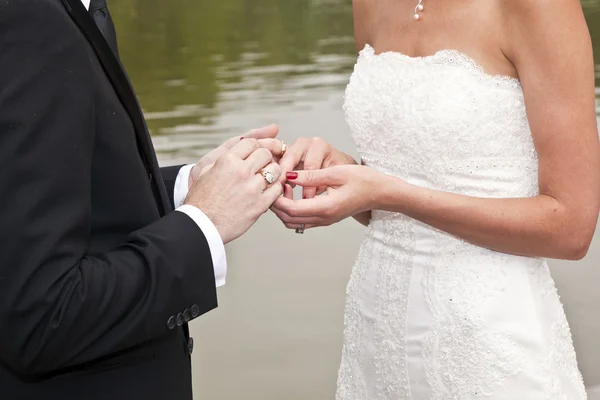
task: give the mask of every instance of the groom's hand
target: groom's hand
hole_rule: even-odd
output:
[[[199,208],[213,223],[219,232],[224,243],[228,243],[245,233],[282,193],[282,185],[278,182],[281,172],[279,165],[275,162],[271,151],[261,146],[257,139],[238,139],[236,144],[215,160],[213,167],[197,178],[190,190],[186,199],[185,203]],[[269,185],[261,173],[264,170],[270,172],[275,178],[275,184]]]
[[[217,159],[230,150],[239,142],[241,138],[257,139],[260,145],[270,150],[274,156],[280,156],[282,146],[281,141],[275,139],[279,133],[279,129],[277,125],[273,124],[268,126],[251,130],[240,136],[236,136],[229,139],[220,146],[211,151],[201,158],[191,171],[189,177],[188,187],[191,188],[196,180],[213,166]]]

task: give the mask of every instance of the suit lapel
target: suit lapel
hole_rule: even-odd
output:
[[[134,127],[140,152],[148,173],[149,173],[155,197],[163,214],[168,213],[171,208],[150,137],[140,106],[127,76],[119,61],[90,16],[80,0],[62,0],[72,18],[89,41],[124,107],[129,115]]]

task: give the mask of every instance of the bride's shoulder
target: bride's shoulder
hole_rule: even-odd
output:
[[[493,1],[500,28],[499,40],[502,53],[514,66],[522,81],[527,79],[524,74],[527,69],[538,72],[541,70],[548,71],[548,64],[558,63],[567,54],[573,54],[573,43],[586,46],[590,39],[580,0],[489,0]]]
[[[374,0],[353,0],[353,8],[354,32],[357,52],[363,49],[366,44],[370,42],[370,38],[369,35],[376,23],[376,7],[377,5]]]
[[[541,51],[544,46],[551,45],[550,42],[563,36],[568,37],[567,33],[577,32],[587,29],[580,0],[494,0],[498,3],[499,13],[503,19],[504,33],[508,46],[513,49],[520,47],[529,51],[535,46]]]
[[[502,52],[515,67],[524,87],[532,87],[527,85],[528,81],[538,82],[545,82],[547,85],[535,85],[540,88],[547,87],[551,83],[556,83],[561,76],[566,74],[560,68],[568,68],[564,60],[570,60],[569,67],[573,69],[573,75],[580,75],[581,71],[586,71],[587,65],[591,63],[591,42],[580,0],[492,0],[502,2],[504,9],[500,11],[503,19],[502,42]],[[538,78],[542,74],[547,74],[545,79]]]
[[[580,0],[495,0],[499,7],[501,7],[504,16],[513,19],[520,19],[543,18],[547,16],[561,13],[561,10],[568,9],[581,10],[581,5]]]

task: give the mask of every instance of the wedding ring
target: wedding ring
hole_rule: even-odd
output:
[[[296,228],[295,233],[298,234],[304,234],[305,228],[305,224],[301,224],[299,228]]]
[[[277,180],[274,174],[273,175],[270,171],[264,170],[263,171],[262,169],[261,174],[267,183],[267,185],[271,185],[277,181]]]

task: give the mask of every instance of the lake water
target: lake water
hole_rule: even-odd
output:
[[[162,164],[192,162],[231,135],[274,122],[280,125],[282,138],[289,142],[299,136],[321,136],[342,150],[356,155],[341,113],[342,94],[355,60],[352,32],[351,1],[331,0],[113,0],[110,5],[119,33],[120,52],[142,104]],[[192,328],[196,343],[194,358],[196,398],[216,400],[317,400],[333,398],[341,345],[342,319],[345,286],[364,229],[349,220],[331,228],[312,231],[300,236],[288,231],[271,215],[267,214],[246,236],[228,247],[229,272],[227,285],[219,291],[220,308],[194,322]],[[571,321],[578,348],[580,362],[588,381],[600,385],[600,366],[593,371],[593,362],[600,357],[599,327],[584,314],[592,299],[598,310],[600,298],[597,290],[600,272],[600,241],[598,237],[588,257],[580,264],[553,262],[554,273]],[[596,59],[600,61],[600,0],[583,1],[594,43]]]

